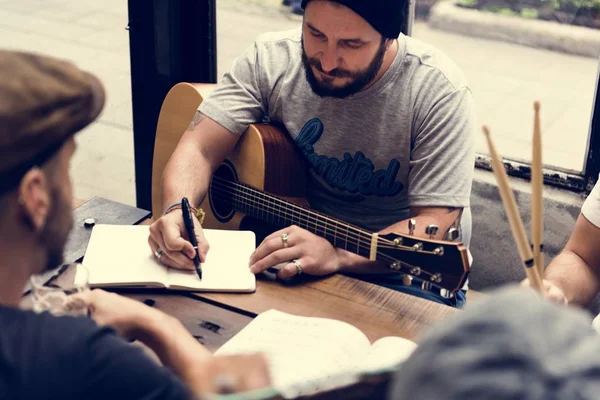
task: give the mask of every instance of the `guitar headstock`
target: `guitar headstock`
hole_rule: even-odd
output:
[[[389,269],[419,278],[441,288],[446,289],[453,293],[462,288],[468,276],[470,269],[466,247],[460,242],[426,239],[409,235],[397,234],[379,235],[377,249],[377,259],[388,262]],[[455,233],[449,233],[448,238],[456,237]]]

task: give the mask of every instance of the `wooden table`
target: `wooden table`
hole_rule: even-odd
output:
[[[372,341],[385,336],[399,336],[415,340],[427,327],[460,311],[453,308],[338,274],[320,279],[310,278],[306,281],[292,285],[258,277],[256,293],[247,294],[201,293],[178,293],[162,291],[120,291],[122,294],[152,303],[154,307],[178,318],[193,335],[213,352],[250,322],[257,314],[272,308],[298,315],[332,318],[347,322],[359,328]],[[76,207],[84,202],[74,202]]]

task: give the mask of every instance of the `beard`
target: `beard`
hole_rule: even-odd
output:
[[[54,190],[51,197],[52,201],[52,207],[49,213],[44,227],[40,233],[40,244],[46,251],[46,266],[43,272],[57,268],[64,263],[64,249],[73,223],[72,218],[72,211],[70,202],[64,200],[58,190]]]
[[[304,46],[304,38],[301,39],[302,49],[302,60],[305,71],[306,77],[314,93],[321,97],[345,98],[358,92],[371,83],[381,68],[384,59],[386,48],[386,41],[383,37],[377,52],[373,59],[366,68],[355,72],[337,68],[326,73],[335,78],[350,78],[349,82],[342,86],[337,86],[333,85],[333,79],[327,78],[320,80],[317,78],[312,70],[311,66],[320,72],[324,72],[319,61],[313,58],[308,58]]]

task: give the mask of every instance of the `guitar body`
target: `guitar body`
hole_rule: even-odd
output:
[[[303,198],[306,192],[306,175],[307,171],[303,160],[290,136],[282,129],[270,124],[252,124],[240,138],[234,150],[226,160],[215,172],[214,176],[229,181],[240,182],[259,190],[287,199],[292,203],[307,206]],[[273,229],[263,222],[251,217],[247,217],[241,212],[234,210],[229,199],[221,198],[212,187],[201,206],[206,214],[203,226],[212,229],[249,229],[259,233],[266,233]]]
[[[284,130],[270,124],[252,124],[241,137],[231,155],[216,173],[223,174],[232,166],[240,182],[244,182],[257,189],[266,191],[285,198],[296,204],[307,205],[303,198],[306,191],[306,169],[303,160],[290,137]],[[167,205],[162,204],[162,177],[165,166],[190,123],[203,99],[213,90],[216,85],[210,84],[181,82],[172,87],[163,101],[157,125],[153,158],[152,183],[152,212],[154,217],[160,216]],[[211,205],[210,196],[200,205],[206,213],[205,227],[217,229],[238,229],[246,225],[249,221],[245,220],[243,213],[237,213],[229,218],[224,218],[214,211],[223,213],[226,211],[218,208],[218,202]]]

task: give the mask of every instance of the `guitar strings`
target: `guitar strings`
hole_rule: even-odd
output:
[[[214,182],[221,185],[220,189],[226,188],[231,190],[238,195],[238,199],[242,199],[241,204],[252,207],[252,201],[244,202],[243,199],[253,199],[257,202],[263,202],[255,207],[266,205],[268,209],[275,211],[281,211],[274,207],[269,207],[269,205],[278,204],[270,200],[270,196],[286,206],[284,212],[287,217],[289,210],[292,216],[290,219],[293,224],[293,213],[298,211],[288,209],[287,205],[288,204],[292,205],[295,209],[300,210],[308,215],[308,219],[301,216],[297,217],[299,221],[304,218],[307,224],[312,223],[315,228],[315,234],[320,222],[319,218],[325,219],[325,227],[323,231],[324,234],[333,232],[333,236],[337,236],[338,230],[327,227],[327,220],[332,221],[334,226],[338,224],[346,227],[346,235],[361,242],[363,241],[367,243],[366,249],[370,249],[370,245],[372,237],[372,233],[367,232],[335,219],[324,216],[318,213],[312,212],[307,209],[269,195],[265,195],[264,193],[246,186],[216,177],[223,182]],[[413,247],[398,245],[394,244],[391,240],[379,237],[382,242],[381,247],[389,249],[395,249],[399,248],[409,251],[413,251]],[[349,228],[360,233],[351,236]],[[252,192],[262,195],[264,199],[257,195]]]
[[[319,222],[318,217],[314,217],[303,207],[295,207],[307,213],[307,217],[300,215],[295,210],[286,208],[283,211],[275,207],[276,203],[268,200],[264,201],[258,196],[253,195],[251,192],[249,197],[242,189],[234,188],[233,190],[237,196],[235,200],[241,203],[242,205],[251,207],[253,206],[252,202],[243,200],[252,200],[259,201],[265,204],[257,204],[256,208],[263,205],[267,206],[267,209],[274,211],[279,211],[287,216],[291,216],[290,220],[293,222],[294,218],[294,212],[296,212],[298,221],[305,220],[307,224],[312,224],[316,231],[319,227]],[[345,227],[345,235],[353,239],[357,239],[360,244],[363,240],[369,244],[366,248],[370,250],[370,245],[372,235],[362,231],[358,234],[350,231],[351,225],[339,224]],[[325,226],[323,229],[323,233],[329,233],[337,237],[337,233],[344,234],[343,230],[332,229],[327,226],[327,219],[337,224],[337,221],[328,218],[322,217],[325,221]],[[224,189],[221,187],[213,186],[216,189]],[[275,213],[273,213],[273,216],[279,218]],[[381,238],[382,240],[387,241],[389,240]],[[358,230],[355,227],[354,230]]]
[[[376,251],[377,259],[392,262],[398,262],[405,268],[411,268],[415,266],[405,261],[399,260],[384,253],[380,251]],[[214,198],[222,200],[231,200],[231,198],[227,196],[228,192],[223,192],[221,188],[214,187],[213,189]],[[462,275],[456,275],[446,272],[442,275],[447,278],[460,279]],[[359,242],[357,249],[363,249],[370,253],[370,246],[363,245]],[[435,274],[421,268],[421,274],[431,276]],[[377,246],[383,248],[397,249],[397,246],[387,246]],[[409,248],[410,250],[405,251],[415,251]],[[344,249],[348,250],[348,246]]]
[[[324,219],[327,229],[327,221],[337,224],[342,225],[346,227],[347,234],[349,234],[351,229],[356,232],[356,237],[360,238],[361,234],[365,237],[364,240],[370,243],[372,234],[364,231],[349,224],[342,222],[330,217],[311,211],[306,208],[297,205],[280,199],[276,197],[252,188],[248,186],[237,183],[216,176],[212,179],[217,179],[217,183],[228,188],[232,188],[237,194],[242,193],[242,198],[248,198],[247,194],[253,195],[251,197],[260,201],[262,200],[265,204],[269,203],[282,207],[281,204],[284,204],[286,215],[288,210],[292,213],[297,212],[304,212],[318,223],[320,218]],[[393,241],[381,237],[381,240],[393,245]],[[272,210],[276,210],[273,206]]]
[[[262,200],[265,204],[269,202],[273,204],[278,204],[272,201],[268,201],[270,196],[264,196],[266,199],[261,199],[260,196],[253,195],[253,192],[263,194],[263,193],[249,187],[231,182],[221,178],[216,177],[222,182],[217,182],[221,187],[214,186],[215,189],[218,189],[219,194],[227,194],[223,187],[227,189],[233,190],[237,196],[235,200],[246,206],[252,207],[260,212],[258,208],[248,201],[243,201],[252,198]],[[337,222],[335,219],[323,217],[320,214],[308,212],[305,208],[294,205],[294,208],[305,211],[309,218],[305,218],[301,217],[297,220],[305,219],[307,225],[312,225],[315,229],[315,234],[319,228],[319,222],[318,217],[332,221]],[[363,245],[363,240],[360,235],[354,235],[353,237],[348,228],[352,228],[357,231],[365,235],[369,235],[349,225],[341,223],[346,226],[346,235],[358,239],[357,250],[365,250],[370,253],[370,238],[364,238],[365,245]],[[398,260],[379,251],[377,253],[380,259],[385,259],[389,261],[397,261],[409,266],[413,266],[411,264]],[[326,224],[323,230],[323,234],[329,233],[333,232],[334,241],[338,233],[343,234],[343,231],[329,229]],[[382,243],[381,248],[397,249],[399,246],[388,246]],[[408,251],[414,251],[411,247],[401,246]],[[276,208],[267,206],[270,209],[276,212]],[[289,215],[287,207],[283,213]],[[220,195],[221,199],[226,200],[225,196]],[[390,240],[381,238],[383,240],[392,243]],[[346,249],[348,249],[348,242],[346,239]],[[284,204],[288,203],[275,198]],[[421,271],[427,274],[433,275],[426,271]],[[273,214],[275,218],[282,218],[280,217]],[[455,276],[450,274],[446,274],[446,276]],[[311,214],[318,216],[314,218]],[[294,210],[289,211],[293,214]],[[293,218],[290,219],[293,224]],[[310,217],[313,221],[309,221]],[[252,196],[247,196],[248,193]],[[242,189],[236,187],[241,187]]]
[[[336,224],[344,225],[347,229],[349,228],[357,232],[357,235],[366,234],[364,235],[372,236],[369,233],[365,232],[358,228],[351,225],[327,216],[317,213],[308,209],[289,202],[242,184],[221,178],[214,175],[213,180],[218,180],[214,183],[220,183],[226,187],[231,188],[238,193],[242,192],[245,198],[246,193],[253,195],[252,197],[260,199],[262,197],[267,202],[281,206],[283,204],[286,210],[290,209],[290,212],[303,212],[316,219],[321,218],[326,221],[328,220]],[[382,238],[383,239],[393,244],[393,242]]]
[[[324,234],[328,234],[340,240],[345,240],[347,244],[350,243],[345,237],[359,244],[361,249],[369,249],[371,247],[360,243],[362,242],[366,242],[370,243],[370,240],[361,240],[360,236],[355,235],[349,232],[347,233],[343,230],[334,230],[330,228],[322,228],[317,222],[301,217],[291,218],[293,214],[283,211],[280,216],[272,215],[274,218],[270,218],[266,217],[267,222],[271,222],[277,225],[281,225],[281,223],[276,223],[273,219],[275,218],[284,221],[290,221],[293,225],[297,219],[299,225],[305,224],[310,227],[309,232],[314,227],[314,233],[321,232]],[[240,205],[241,211],[245,211],[251,214],[257,214],[261,212],[258,207],[253,205],[252,203],[238,197],[232,199],[227,196],[227,192],[222,192],[222,189],[217,187],[213,187],[214,197],[223,200],[231,200]],[[264,209],[276,211],[278,210],[268,205],[265,205]]]

